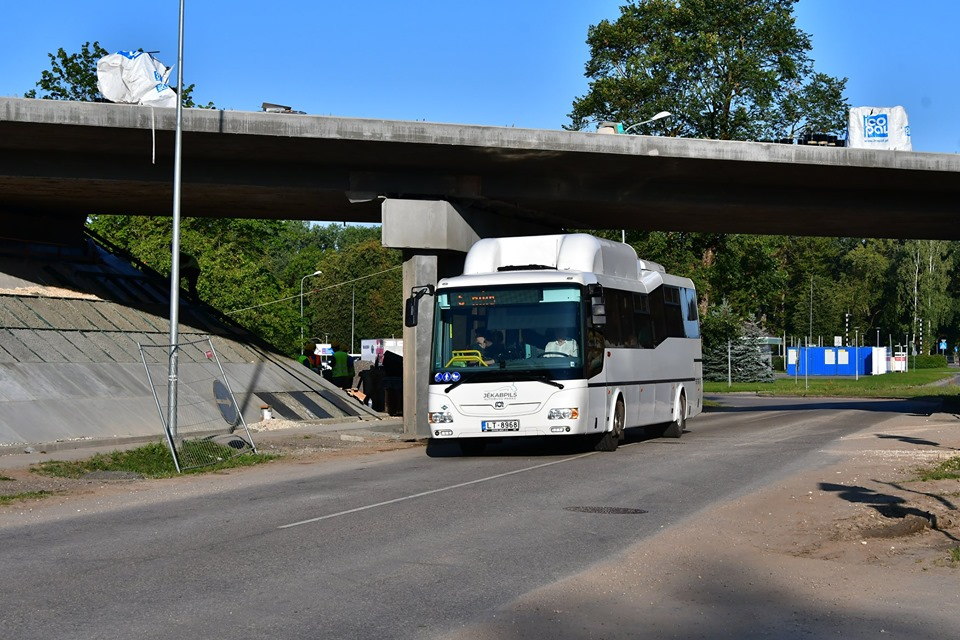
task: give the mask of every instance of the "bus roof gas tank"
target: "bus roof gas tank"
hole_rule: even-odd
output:
[[[481,239],[472,246],[465,259],[464,275],[495,273],[499,271],[542,269],[587,272],[616,277],[637,279],[642,269],[663,271],[663,267],[654,263],[643,263],[630,245],[599,238],[586,234],[558,234],[558,235],[491,238]]]

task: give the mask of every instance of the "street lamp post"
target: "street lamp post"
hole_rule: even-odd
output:
[[[632,129],[661,119],[670,117],[673,115],[669,112],[665,111],[661,111],[649,119],[635,124],[631,125],[624,129],[623,133],[625,134],[629,133]]]
[[[305,279],[322,274],[322,271],[318,270],[301,278],[300,289],[300,349],[303,349],[304,329],[303,330],[304,308],[304,293],[303,288]]]
[[[184,0],[180,0],[178,24],[177,90],[174,159],[172,229],[171,249],[170,312],[167,407],[168,413],[166,426],[168,442],[173,449],[173,438],[177,437],[178,423],[178,384],[179,330],[180,234],[182,171],[182,119],[183,101],[179,95],[184,83],[183,66],[184,14]],[[175,465],[180,472],[179,464],[174,455]]]

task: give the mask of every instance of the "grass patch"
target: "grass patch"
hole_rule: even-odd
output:
[[[960,479],[960,456],[954,456],[954,457],[944,460],[931,467],[926,467],[918,470],[918,478],[923,481],[934,480],[939,480]]]
[[[7,476],[0,475],[0,481],[15,481],[15,479]]]
[[[950,560],[953,565],[960,564],[960,547],[955,547],[950,550]]]
[[[845,378],[799,377],[780,378],[768,383],[734,383],[728,387],[727,382],[704,382],[704,393],[752,392],[759,395],[782,396],[812,396],[902,398],[933,397],[941,398],[951,406],[960,408],[960,386],[949,384],[941,386],[926,386],[960,373],[954,369],[923,369],[914,371],[891,373],[873,376],[865,376]]]
[[[52,492],[40,490],[42,491],[30,491],[12,495],[0,496],[0,505],[7,505],[16,502],[47,497],[53,495]]]
[[[165,443],[152,443],[132,449],[114,451],[104,454],[98,454],[88,459],[75,461],[63,461],[55,460],[45,461],[31,466],[32,472],[55,477],[80,478],[89,473],[99,471],[106,471],[136,473],[148,478],[164,478],[178,475],[174,461]],[[225,459],[212,465],[183,472],[187,473],[202,473],[232,468],[250,466],[273,460],[276,456],[266,454],[247,454]]]

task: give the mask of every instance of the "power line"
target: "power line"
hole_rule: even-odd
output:
[[[379,272],[370,274],[318,289],[313,289],[305,293],[304,296],[349,284],[352,284],[365,279],[376,276],[398,269],[402,268],[402,264]],[[271,305],[300,298],[300,294],[270,301],[248,307],[225,312],[225,315],[230,315]]]

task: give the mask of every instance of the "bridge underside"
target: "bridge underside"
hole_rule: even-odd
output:
[[[834,236],[960,239],[960,225],[954,224],[955,204],[960,196],[960,159],[953,155],[615,135],[196,109],[184,111],[182,215],[198,216],[381,222],[381,198],[441,200],[500,218],[503,227],[518,219],[551,229],[625,229]],[[171,215],[175,111],[132,106],[0,98],[0,213]]]

